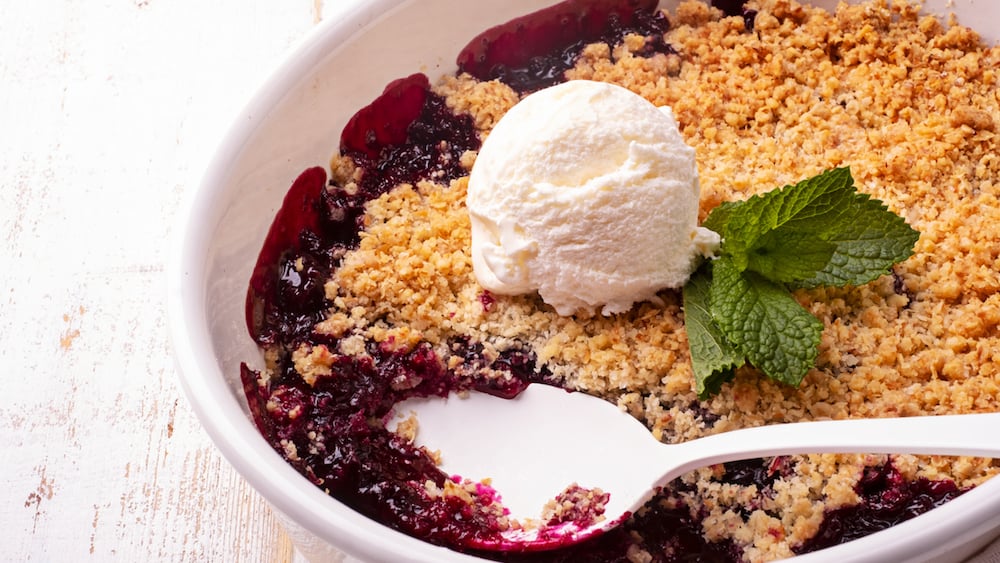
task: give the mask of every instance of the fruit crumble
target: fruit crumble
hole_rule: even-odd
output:
[[[599,395],[646,423],[657,440],[674,443],[742,427],[810,420],[1000,411],[1000,73],[1000,47],[988,47],[971,29],[926,15],[908,2],[877,0],[828,12],[787,0],[716,3],[684,2],[672,13],[661,13],[654,2],[569,1],[484,33],[459,54],[459,72],[431,81],[421,73],[398,80],[350,121],[328,169],[310,168],[295,181],[265,242],[247,294],[247,320],[252,335],[263,348],[266,366],[258,372],[243,366],[244,387],[257,425],[279,453],[321,489],[373,519],[428,541],[491,558],[530,561],[678,561],[694,555],[705,561],[770,561],[848,541],[923,513],[998,474],[1000,461],[936,456],[813,455],[790,456],[705,467],[673,481],[618,529],[580,545],[543,553],[481,553],[467,547],[513,526],[489,484],[455,480],[438,470],[434,454],[412,445],[413,423],[394,434],[384,427],[402,399],[476,389],[511,398],[528,384],[542,382]],[[776,383],[746,365],[715,395],[700,401],[694,384],[679,290],[667,290],[623,313],[559,315],[536,295],[493,295],[473,276],[466,188],[480,145],[503,114],[528,93],[569,78],[615,83],[673,111],[685,141],[695,148],[701,187],[700,219],[723,201],[741,200],[835,167],[850,166],[859,190],[880,200],[921,233],[911,257],[868,286],[798,290],[794,297],[824,324],[817,362],[798,388]],[[575,518],[602,493],[572,491],[551,509],[551,518]],[[562,20],[564,34],[546,32]]]

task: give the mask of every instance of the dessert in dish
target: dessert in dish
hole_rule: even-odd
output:
[[[262,431],[289,462],[322,488],[361,512],[429,541],[461,547],[468,534],[488,533],[507,523],[493,491],[479,483],[453,481],[436,470],[433,458],[380,426],[397,399],[476,387],[510,395],[531,381],[544,381],[604,396],[641,419],[664,441],[677,441],[743,426],[819,418],[997,410],[997,242],[996,50],[983,47],[973,32],[921,16],[908,4],[842,7],[833,15],[784,0],[741,6],[734,15],[689,2],[667,17],[642,4],[612,34],[603,29],[585,37],[564,76],[617,83],[661,106],[671,106],[686,142],[695,147],[702,190],[701,217],[723,201],[738,200],[837,166],[850,165],[861,189],[882,200],[923,233],[913,257],[870,286],[798,292],[797,297],[825,324],[818,363],[798,389],[775,384],[744,368],[713,397],[699,401],[694,389],[678,292],[669,289],[621,314],[561,316],[535,296],[506,296],[484,291],[472,275],[470,224],[464,196],[480,141],[524,93],[549,84],[523,78],[559,76],[560,72],[522,72],[510,61],[498,81],[467,64],[464,73],[431,82],[418,74],[388,86],[388,103],[376,101],[353,119],[329,171],[309,170],[294,185],[262,252],[250,293],[250,329],[264,348],[268,366],[258,374],[245,370],[248,397]],[[536,558],[670,560],[670,554],[699,553],[704,558],[760,560],[779,558],[853,538],[919,513],[994,475],[998,466],[990,460],[826,455],[782,458],[706,468],[676,481],[617,532],[577,550],[540,554]]]

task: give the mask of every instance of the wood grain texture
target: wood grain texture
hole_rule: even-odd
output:
[[[233,116],[286,51],[322,18],[324,3],[318,0],[41,0],[3,3],[0,25],[0,255],[0,364],[6,391],[0,405],[0,517],[7,534],[0,546],[0,561],[292,561],[298,557],[267,505],[219,455],[193,415],[178,386],[166,334],[163,270],[167,238],[183,195],[194,188],[201,171]]]
[[[0,517],[5,530],[0,562],[154,561],[301,562],[268,506],[221,457],[199,425],[180,391],[167,339],[163,272],[167,238],[182,198],[196,186],[201,171],[239,108],[289,49],[341,0],[8,0],[0,9],[0,377],[5,386],[0,406]]]

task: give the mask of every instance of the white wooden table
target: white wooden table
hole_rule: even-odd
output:
[[[171,561],[282,562],[300,559],[263,500],[221,458],[193,416],[176,380],[165,328],[163,267],[167,242],[181,198],[196,186],[199,174],[233,116],[284,53],[315,24],[335,11],[335,0],[0,0],[0,257],[0,521],[4,528],[0,561]]]
[[[167,242],[182,197],[196,186],[199,174],[231,119],[283,54],[341,0],[152,0],[1,0],[0,7],[0,337],[0,521],[4,529],[0,558],[2,562],[151,561],[275,562],[295,560],[293,548],[261,498],[222,459],[199,426],[179,388],[166,335],[163,268]]]

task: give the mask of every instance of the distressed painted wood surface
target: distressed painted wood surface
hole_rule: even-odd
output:
[[[172,561],[281,562],[299,559],[267,506],[217,452],[199,426],[179,388],[166,335],[163,268],[167,238],[183,195],[194,187],[204,165],[236,111],[288,49],[331,10],[319,0],[5,0],[0,3],[0,367],[4,390],[0,405],[0,521],[4,528],[0,561]]]
[[[218,454],[194,417],[177,384],[166,334],[163,269],[166,241],[182,197],[195,186],[201,170],[237,110],[283,54],[341,0],[5,0],[0,3],[0,376],[4,391],[0,406],[0,522],[4,527],[0,561],[68,562],[85,561],[173,561],[284,562],[301,560],[265,503]]]

